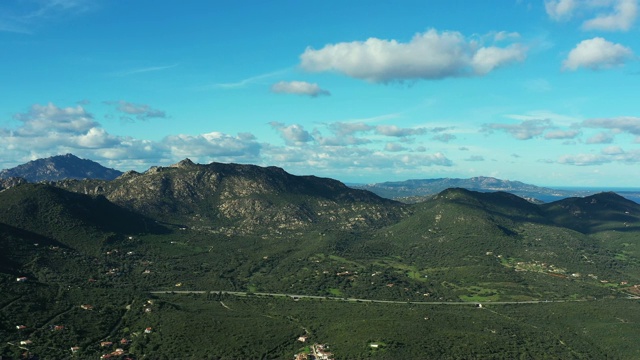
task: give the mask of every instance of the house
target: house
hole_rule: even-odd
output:
[[[62,325],[54,325],[53,328],[54,331],[59,331],[64,330],[65,327]]]
[[[26,277],[20,277],[16,278],[16,281],[19,282],[23,282],[27,281],[28,278]]]
[[[147,327],[144,331],[145,334],[150,334],[152,332],[152,328],[151,327]]]
[[[87,310],[93,310],[93,306],[89,304],[84,304],[80,306],[82,309]]]
[[[120,340],[120,344],[123,345],[127,345],[129,342],[129,340],[125,338],[123,338]]]
[[[80,349],[80,347],[76,346],[72,347],[70,349],[72,353],[75,353],[79,351]]]
[[[110,354],[104,354],[99,358],[102,359],[108,359],[112,357],[112,355]]]
[[[122,348],[118,348],[110,354],[113,356],[120,356],[124,354],[124,350]]]
[[[26,328],[26,326],[24,325],[18,325],[17,324],[16,329],[21,330],[27,329]]]
[[[32,344],[32,341],[30,340],[22,340],[24,341],[20,341],[20,345],[28,345]]]
[[[307,338],[306,334],[305,336],[302,336],[298,337],[297,341],[304,342],[306,342]]]
[[[103,341],[105,342],[101,342],[101,347],[108,347],[113,345],[113,343],[109,341]]]
[[[375,349],[379,348],[379,344],[375,343],[373,343],[369,344],[370,347],[374,349]]]

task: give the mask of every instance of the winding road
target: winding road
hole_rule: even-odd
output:
[[[261,296],[288,297],[294,299],[308,299],[329,300],[350,302],[371,303],[400,304],[425,305],[435,305],[478,306],[481,302],[473,302],[433,301],[429,302],[425,301],[404,301],[382,300],[351,298],[321,296],[275,293],[227,291],[223,290],[201,291],[192,290],[188,291],[163,290],[161,291],[151,291],[152,294],[221,294],[239,296]],[[532,304],[555,303],[580,302],[593,301],[597,299],[590,300],[584,299],[559,299],[555,300],[541,300],[519,301],[506,301],[484,302],[481,304],[492,305]],[[623,299],[640,300],[640,297],[628,297]]]

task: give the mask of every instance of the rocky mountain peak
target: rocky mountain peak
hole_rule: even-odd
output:
[[[0,171],[0,178],[20,177],[30,182],[51,181],[57,181],[65,179],[96,179],[111,180],[116,178],[122,174],[120,171],[105,167],[96,162],[86,159],[81,159],[71,153],[63,155],[59,155],[31,161],[13,168]]]

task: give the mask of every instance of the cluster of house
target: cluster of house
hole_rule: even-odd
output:
[[[294,355],[294,360],[333,360],[333,354],[328,351],[328,347],[324,344],[313,344],[308,352],[305,351]],[[307,337],[306,335],[298,338],[298,341],[306,342]]]
[[[101,359],[107,359],[116,357],[120,357],[126,353],[124,349],[122,348],[116,348],[115,350],[110,353],[106,353],[101,356]],[[101,347],[105,348],[107,347],[111,347],[115,344],[114,343],[110,341],[104,341],[100,343]],[[125,338],[122,338],[119,342],[120,346],[125,346],[129,344],[130,342],[131,341]],[[72,347],[72,352],[76,352],[78,350],[74,351]],[[124,359],[128,359],[130,358],[126,358]]]

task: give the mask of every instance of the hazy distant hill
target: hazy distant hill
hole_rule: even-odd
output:
[[[474,177],[469,179],[449,178],[427,179],[417,179],[395,182],[387,182],[362,185],[354,185],[351,187],[367,190],[375,193],[383,197],[392,199],[411,198],[419,198],[436,194],[448,188],[462,188],[475,191],[486,192],[495,192],[499,191],[508,192],[529,199],[543,199],[547,201],[550,199],[554,200],[572,196],[582,196],[586,194],[576,191],[559,190],[536,186],[516,181],[503,180],[490,177]]]
[[[5,179],[13,177],[20,177],[25,179],[30,182],[49,181],[55,181],[65,179],[98,179],[111,180],[116,178],[122,174],[122,172],[114,169],[104,167],[98,163],[87,159],[81,159],[72,154],[65,154],[31,161],[13,168],[0,171],[0,179]]]

